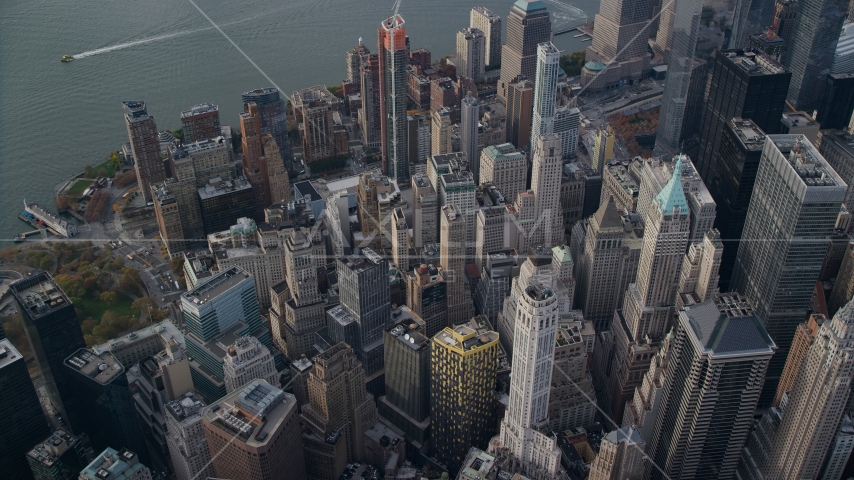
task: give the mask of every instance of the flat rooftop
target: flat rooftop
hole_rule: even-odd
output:
[[[117,480],[121,480],[135,478],[141,478],[139,472],[148,468],[138,461],[137,455],[129,450],[125,449],[118,451],[108,447],[89,464],[80,474],[79,480],[102,480],[106,479]]]
[[[165,344],[174,339],[183,349],[185,345],[184,335],[171,320],[167,319],[159,323],[136,331],[108,341],[102,344],[92,347],[96,354],[127,347],[147,340],[153,337],[157,336],[163,339]]]
[[[23,357],[11,343],[8,339],[0,340],[0,369],[15,362],[16,361],[22,359]]]
[[[189,392],[179,399],[171,401],[166,404],[166,411],[176,420],[181,423],[195,416],[200,414],[205,405],[201,398],[197,396],[193,392]]]
[[[244,387],[227,395],[211,405],[203,409],[202,416],[206,421],[224,432],[235,441],[239,441],[253,447],[259,447],[266,444],[272,438],[271,434],[277,431],[288,416],[294,413],[297,407],[295,397],[277,388],[262,380],[255,380]]]
[[[182,295],[183,298],[192,303],[198,305],[215,298],[252,276],[237,266],[234,266],[224,271],[219,273],[203,284],[198,286]]]
[[[417,351],[423,350],[429,346],[430,339],[423,334],[424,321],[407,307],[400,307],[392,312],[392,319],[393,325],[385,331],[407,346]]]
[[[218,106],[214,104],[208,103],[204,103],[191,107],[189,110],[181,112],[180,116],[182,119],[187,118],[198,115],[214,112],[218,112]]]
[[[770,57],[763,53],[755,52],[746,52],[743,50],[725,50],[720,52],[729,59],[735,65],[752,76],[781,74],[786,73],[786,69],[781,65]]]
[[[364,248],[361,255],[352,255],[343,257],[340,259],[341,263],[354,272],[359,273],[368,269],[372,268],[377,265],[381,265],[384,261],[382,257],[369,248]]]
[[[53,433],[44,441],[34,446],[27,454],[29,458],[36,461],[49,468],[53,466],[68,449],[77,444],[79,439],[64,430],[58,430]]]
[[[764,148],[765,138],[765,134],[751,119],[743,119],[739,117],[734,117],[730,122],[730,126],[736,134],[747,151],[760,151]]]
[[[208,341],[204,342],[193,334],[189,334],[194,343],[208,352],[213,357],[221,360],[225,358],[227,354],[227,348],[235,343],[248,329],[248,325],[241,321],[239,321],[234,324],[215,337]]]
[[[767,137],[777,148],[800,178],[808,187],[837,187],[846,185],[806,136],[801,134],[781,134],[777,135],[771,135]]]
[[[71,301],[54,281],[48,273],[41,272],[30,277],[14,282],[9,286],[9,290],[21,307],[26,310],[31,318],[37,319],[67,305],[71,305]]]
[[[252,188],[249,182],[245,178],[241,177],[226,181],[222,181],[221,179],[211,179],[208,185],[198,189],[199,197],[204,200],[238,191],[249,190]]]
[[[100,354],[96,354],[90,350],[86,349],[80,349],[65,360],[65,365],[101,385],[106,385],[111,383],[124,372],[124,368],[118,360],[109,352],[104,352]]]

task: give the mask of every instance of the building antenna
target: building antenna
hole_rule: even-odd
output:
[[[394,5],[394,9],[393,16],[397,16],[398,15],[399,7],[401,6],[402,0],[396,0]]]

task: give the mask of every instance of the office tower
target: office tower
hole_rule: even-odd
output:
[[[432,338],[430,347],[431,353],[430,412],[433,455],[453,473],[461,466],[470,446],[485,446],[495,430],[494,397],[495,379],[499,349],[497,332],[466,324],[445,328]]]
[[[436,266],[432,264],[422,264],[406,274],[407,302],[406,303],[412,311],[422,319],[425,324],[424,333],[429,339],[431,333],[434,335],[447,325],[446,296],[447,285]]]
[[[781,128],[779,133],[784,134],[801,134],[807,137],[808,140],[815,145],[816,144],[821,127],[810,114],[804,111],[784,113],[781,118]]]
[[[251,102],[247,107],[247,111],[240,114],[240,126],[242,138],[243,166],[243,173],[252,185],[255,202],[256,218],[263,218],[263,209],[276,202],[288,201],[290,199],[289,182],[283,161],[284,153],[282,145],[272,133],[262,130],[263,116],[259,106]]]
[[[720,233],[714,229],[705,234],[702,242],[693,242],[689,244],[688,251],[685,255],[682,264],[677,288],[676,307],[680,308],[684,306],[702,302],[719,292],[719,275],[723,246],[720,237]]]
[[[480,183],[490,183],[494,186],[508,199],[514,199],[519,192],[525,191],[527,164],[525,155],[510,143],[488,146],[482,150],[480,157]]]
[[[361,255],[353,255],[337,259],[337,268],[339,292],[341,310],[355,321],[357,330],[357,339],[355,343],[349,342],[364,367],[365,374],[370,376],[382,369],[383,361],[382,333],[385,326],[389,321],[391,313],[389,290],[388,262],[368,248],[364,248]],[[329,325],[340,319],[331,312],[327,312]],[[346,340],[340,336],[334,335],[330,326],[330,334],[333,340],[341,342]]]
[[[75,436],[61,429],[52,433],[43,441],[35,445],[26,455],[26,459],[29,464],[34,480],[77,480],[80,473],[89,463],[94,456],[88,443],[88,439],[85,435]],[[10,472],[10,476],[15,476],[14,470],[6,468],[5,472]]]
[[[637,209],[637,204],[639,192],[639,185],[635,178],[637,175],[637,167],[641,167],[641,163],[635,163],[633,168],[631,164],[627,167],[620,163],[607,166],[603,171],[603,187],[601,193],[602,197],[600,203],[607,203],[608,198],[613,197],[618,208],[624,209],[628,212],[635,212]]]
[[[536,70],[537,46],[541,43],[551,41],[551,23],[545,3],[539,0],[524,0],[515,2],[507,17],[506,42],[501,49],[501,75],[498,84],[498,97],[508,99],[507,88],[519,75],[523,75],[527,78],[534,78]]]
[[[379,416],[405,433],[407,440],[413,444],[415,450],[422,450],[429,435],[430,393],[430,338],[425,335],[424,323],[406,307],[402,307],[399,316],[395,318],[393,324],[384,330],[384,344],[386,364],[385,383],[386,395],[379,398],[377,403]]]
[[[562,160],[560,139],[555,133],[538,137],[533,150],[531,190],[535,198],[535,210],[532,216],[534,223],[527,228],[527,245],[543,244],[551,246],[563,243],[563,217],[560,205],[560,193]]]
[[[854,109],[854,73],[832,73],[826,77],[821,104],[816,119],[823,129],[847,129]]]
[[[836,47],[841,29],[847,13],[847,5],[845,0],[803,0],[798,3],[798,12],[786,57],[786,66],[792,73],[787,99],[796,108],[802,110],[810,110],[817,107],[820,101],[824,78],[830,73]]]
[[[406,67],[408,63],[408,48],[403,17],[396,14],[382,22],[378,32],[379,73],[380,87],[381,128],[383,171],[386,175],[402,184],[406,184],[410,179],[407,155],[406,96]]]
[[[571,163],[565,164],[562,172],[560,197],[563,216],[563,221],[565,229],[571,231],[575,224],[581,220],[584,206],[585,191],[584,171],[590,168],[581,163]],[[597,207],[601,204],[601,199],[596,201]]]
[[[719,163],[718,151],[727,126],[733,117],[739,117],[750,120],[765,133],[778,133],[780,126],[780,120],[791,74],[770,58],[761,53],[745,52],[741,50],[718,50],[712,70],[709,98],[705,105],[700,132],[700,153],[695,162],[698,171],[702,178],[711,183]]]
[[[202,103],[182,112],[180,116],[182,124],[183,136],[183,143],[188,144],[203,140],[216,138],[222,135],[218,106],[210,103]]]
[[[162,241],[170,255],[174,255],[182,251],[186,250],[187,238],[184,232],[182,224],[182,218],[178,199],[167,187],[166,183],[151,185],[155,215]]]
[[[416,114],[407,115],[407,120],[408,132],[407,136],[408,146],[408,157],[413,165],[413,169],[412,174],[422,173],[432,148],[431,137],[431,122],[429,117],[425,114],[420,113]]]
[[[447,325],[455,325],[464,321],[472,316],[473,310],[469,288],[464,273],[466,256],[467,220],[459,207],[451,203],[442,207],[440,214],[440,242],[441,246],[440,259],[441,273],[446,286],[446,299]]]
[[[536,76],[534,86],[533,109],[530,146],[534,149],[537,145],[537,139],[541,136],[554,133],[554,121],[557,93],[557,82],[559,67],[560,52],[550,41],[537,46]]]
[[[615,135],[610,125],[606,125],[604,129],[596,128],[594,135],[594,142],[591,162],[591,166],[600,173],[604,171],[604,167],[608,160],[614,157],[614,151]]]
[[[360,36],[357,46],[346,52],[346,61],[347,73],[344,81],[352,85],[352,90],[357,93],[361,91],[361,77],[360,73],[361,67],[364,57],[369,56],[370,52],[368,48],[362,44],[362,40]]]
[[[435,112],[444,108],[448,108],[451,112],[453,123],[458,123],[459,119],[459,112],[457,109],[460,99],[457,93],[454,81],[448,77],[443,77],[431,80],[430,105],[430,109],[431,113]]]
[[[71,401],[74,392],[69,384],[70,372],[66,371],[64,360],[79,349],[86,346],[74,306],[66,295],[47,272],[40,272],[11,284],[9,288],[21,318],[28,341],[31,347],[41,374],[44,380],[49,402],[67,428],[82,432],[82,427],[72,423],[72,418],[79,418],[83,415],[72,411],[79,407],[73,403],[66,405],[66,401]],[[54,419],[49,419],[54,426],[58,426]]]
[[[509,408],[502,422],[498,438],[501,445],[509,450],[510,462],[517,470],[532,478],[556,478],[560,471],[561,452],[556,443],[556,439],[542,428],[548,427],[548,401],[551,386],[548,377],[553,365],[555,354],[554,347],[559,317],[557,297],[551,287],[551,278],[534,276],[519,299],[520,304],[515,321],[515,337],[513,353],[513,367],[515,371],[511,376]]]
[[[849,394],[854,360],[854,342],[852,342],[850,329],[854,323],[854,305],[850,302],[839,310],[831,321],[824,322],[809,349],[788,398],[779,427],[770,440],[770,448],[765,461],[760,463],[759,469],[766,478],[817,478],[833,438],[832,433],[840,423]]]
[[[452,152],[452,124],[451,113],[449,109],[444,107],[440,109],[433,111],[431,115],[431,155],[447,154]]]
[[[480,271],[480,279],[476,285],[473,297],[476,314],[485,316],[491,324],[497,325],[498,315],[502,308],[503,301],[509,293],[511,283],[516,264],[516,259],[512,254],[512,250],[493,250],[485,254]]]
[[[758,33],[750,35],[747,40],[746,50],[763,53],[775,61],[782,64],[787,48],[787,43],[772,30],[770,29],[763,33]]]
[[[399,208],[395,208],[392,214],[391,225],[392,255],[393,261],[399,270],[407,270],[409,267],[408,263],[409,261],[409,229],[404,212]]]
[[[831,74],[839,74],[852,73],[854,70],[854,50],[851,49],[854,44],[854,24],[847,20],[843,24],[841,33],[836,46],[831,70]]]
[[[207,441],[202,423],[201,413],[205,406],[201,399],[192,393],[188,393],[183,396],[173,400],[168,403],[165,410],[166,424],[166,439],[174,474],[178,480],[190,480],[203,477],[210,477],[215,474]]]
[[[592,63],[596,68],[583,67],[581,75],[581,86],[593,91],[598,91],[623,84],[633,84],[641,79],[649,64],[649,57],[647,51],[649,34],[646,30],[650,24],[651,2],[632,0],[607,0],[600,5],[600,11],[594,18],[593,40],[586,53],[586,61]]]
[[[661,405],[661,395],[665,381],[668,376],[674,335],[672,328],[663,339],[658,351],[654,356],[648,370],[643,373],[643,379],[641,385],[636,387],[633,398],[626,405],[622,422],[622,426],[634,426],[644,441],[651,439],[654,432]],[[734,299],[746,304],[746,300],[742,297]]]
[[[848,413],[845,413],[837,429],[830,447],[827,456],[823,469],[824,473],[823,478],[842,478],[843,471],[846,467],[854,446],[854,425]]]
[[[469,163],[466,154],[462,153],[439,156],[432,156],[428,165],[428,175],[436,175],[437,188],[440,208],[452,204],[456,206],[461,214],[465,219],[465,235],[461,244],[464,248],[465,262],[474,259],[475,249],[476,226],[475,217],[478,211],[476,196],[477,185],[472,172],[468,168]]]
[[[165,181],[165,175],[158,137],[158,133],[154,117],[148,114],[145,101],[122,101],[124,117],[133,156],[139,188],[147,202],[152,199],[151,185]]]
[[[561,149],[564,161],[576,157],[579,127],[581,122],[580,115],[580,111],[576,106],[563,105],[557,107],[555,111],[554,122],[554,133],[558,134],[561,139]]]
[[[483,32],[476,28],[467,27],[457,32],[456,37],[456,53],[455,62],[457,75],[470,78],[479,83],[484,81],[486,53],[486,44],[487,40]]]
[[[461,101],[461,114],[460,133],[461,147],[460,151],[466,153],[474,179],[476,185],[480,185],[480,156],[478,135],[480,120],[479,103],[475,92],[469,92]]]
[[[692,71],[694,66],[694,57],[699,29],[702,0],[689,0],[678,2],[672,2],[672,25],[663,32],[666,19],[662,17],[658,36],[670,35],[670,43],[667,79],[659,119],[656,140],[656,147],[677,150],[681,139],[681,129],[684,119]],[[656,43],[661,44],[657,36]],[[670,12],[670,7],[664,11]]]
[[[602,440],[599,452],[590,467],[589,480],[638,480],[643,478],[643,471],[645,440],[633,426],[624,426],[608,433]]]
[[[421,248],[425,245],[438,243],[438,201],[435,189],[425,174],[417,174],[413,176],[411,181],[414,201],[413,216],[413,246],[417,249]]]
[[[202,409],[201,414],[203,427],[210,452],[217,454],[211,458],[216,477],[238,480],[270,480],[274,479],[295,480],[306,478],[298,412],[295,397],[261,380],[256,380],[237,391]]]
[[[474,218],[475,224],[475,247],[474,262],[479,272],[490,253],[507,250],[518,245],[518,228],[514,222],[515,218],[512,204],[507,203],[510,199],[505,197],[496,187],[488,183],[484,183],[478,189],[477,194],[478,208]]]
[[[630,219],[630,212],[620,210],[611,196],[608,201],[603,203],[589,221],[589,226],[584,239],[583,253],[576,262],[578,287],[576,299],[577,305],[585,314],[585,319],[593,323],[597,332],[611,330],[610,323],[614,316],[614,310],[620,307],[629,284],[634,283],[637,276],[637,269],[643,243],[643,232],[638,228],[634,228]]]
[[[597,413],[596,400],[589,363],[591,359],[596,335],[592,323],[585,320],[580,310],[573,310],[563,314],[557,331],[549,401],[549,415],[551,431],[560,431],[593,424]]]
[[[341,101],[329,92],[325,85],[319,85],[292,92],[291,102],[298,119],[301,118],[300,132],[302,140],[303,155],[308,162],[329,158],[343,152],[338,152],[335,147],[333,135],[333,114],[339,111]]]
[[[802,135],[768,135],[766,140],[745,222],[730,287],[749,298],[779,349],[771,362],[760,404],[768,405],[773,397],[797,326],[802,321],[809,307],[813,289],[822,265],[830,236],[835,226],[840,206],[844,198],[846,185],[812,144]]]
[[[658,28],[654,39],[652,45],[653,50],[657,53],[663,56],[665,60],[669,59],[670,51],[673,45],[673,32],[676,2],[670,2],[666,3],[662,2],[660,17],[658,23]]]
[[[849,212],[854,211],[854,138],[848,133],[836,130],[824,130],[820,133],[819,152],[833,169],[843,180],[848,186],[843,203],[845,207]]]
[[[783,399],[784,395],[791,391],[800,372],[810,347],[812,345],[821,326],[826,320],[825,316],[821,314],[812,314],[807,321],[798,325],[792,343],[780,381],[772,405],[779,408]]]
[[[363,136],[362,141],[365,148],[379,149],[381,145],[381,130],[382,118],[380,104],[379,56],[375,54],[363,56],[360,68],[361,85],[362,107],[359,111],[359,122]]]
[[[484,7],[478,6],[472,8],[470,12],[470,27],[482,31],[485,37],[485,53],[484,55],[485,65],[491,69],[499,67],[501,62],[501,25],[501,17]]]
[[[309,403],[303,405],[301,418],[306,428],[303,432],[303,440],[307,478],[335,480],[340,476],[348,462],[365,460],[364,432],[376,422],[377,416],[373,396],[365,391],[364,383],[365,372],[352,349],[346,343],[338,343],[316,357],[306,379],[308,390]]]
[[[290,147],[287,134],[287,102],[281,98],[279,90],[272,86],[245,92],[240,96],[244,107],[244,111],[249,111],[250,104],[255,103],[256,114],[260,117],[260,132],[270,133],[278,146],[280,150],[282,158],[290,162]]]
[[[349,219],[349,205],[350,197],[346,190],[333,192],[326,200],[325,214],[326,218],[325,223],[328,229],[331,251],[331,255],[335,258],[349,254],[352,248],[352,242],[351,227]]]
[[[845,252],[836,281],[834,283],[828,302],[828,312],[831,316],[850,299],[854,297],[854,245],[849,244]]]
[[[776,348],[757,314],[731,296],[722,295],[680,311],[668,376],[665,380],[655,431],[647,446],[647,454],[661,470],[647,463],[646,472],[648,478],[728,478],[734,476],[742,448],[752,427],[754,412],[762,389],[763,377]]]
[[[391,248],[391,220],[394,209],[398,207],[406,207],[406,199],[402,195],[397,180],[374,172],[360,174],[357,195],[358,218],[362,229],[362,236],[364,244],[368,245],[377,250]],[[361,246],[358,241],[356,246]]]
[[[71,425],[81,425],[77,428],[89,435],[93,448],[97,451],[110,445],[123,446],[133,449],[145,458],[147,449],[140,424],[135,409],[125,367],[121,365],[109,351],[98,355],[82,347],[66,359],[65,364],[73,400],[81,417],[71,417]]]
[[[246,336],[238,339],[227,348],[223,364],[224,382],[228,393],[234,392],[255,379],[261,379],[272,385],[278,385],[278,374],[270,351],[255,338],[250,336]]]
[[[708,187],[717,207],[717,213],[714,223],[715,228],[719,231],[724,246],[720,270],[720,284],[722,291],[728,291],[748,210],[765,141],[765,133],[752,121],[736,117],[729,120],[723,131],[718,155],[713,164],[715,169],[715,177],[709,177]]]
[[[33,479],[34,475],[29,466],[27,454],[34,445],[49,435],[50,429],[42,411],[40,403],[27,369],[25,359],[8,340],[0,340],[0,403],[2,411],[0,418],[0,443],[3,453],[0,463],[3,473],[11,478]]]
[[[514,79],[507,87],[507,97],[506,101],[507,109],[506,141],[519,148],[523,148],[530,145],[533,104],[534,84],[530,80],[522,79]]]
[[[126,448],[122,448],[120,451],[107,447],[89,464],[79,473],[79,480],[110,480],[114,479],[131,480],[152,480],[152,475],[150,469],[142,463],[137,453]]]

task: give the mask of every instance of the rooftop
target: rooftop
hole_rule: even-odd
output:
[[[229,327],[221,333],[210,340],[205,342],[191,333],[188,334],[195,344],[207,351],[212,357],[223,360],[226,356],[227,348],[246,333],[248,334],[248,325],[241,321],[239,321]]]
[[[205,406],[202,400],[192,392],[188,392],[181,398],[168,402],[166,406],[166,410],[174,419],[180,423],[192,418],[200,415],[202,410]]]
[[[263,380],[255,380],[242,389],[232,392],[211,405],[203,409],[202,416],[207,422],[224,432],[235,441],[240,441],[255,448],[264,445],[271,439],[270,434],[278,430],[287,417],[297,408],[295,397],[282,391]]]
[[[381,265],[385,262],[382,257],[369,248],[363,248],[360,255],[356,254],[340,258],[340,262],[349,269],[357,273],[360,273],[377,265]]]
[[[454,350],[465,352],[479,348],[489,346],[498,341],[498,333],[491,330],[482,330],[474,328],[469,323],[465,323],[451,327],[446,327],[433,338],[433,341],[440,344],[444,344]]]
[[[210,103],[203,103],[198,105],[197,105],[186,111],[181,112],[181,117],[182,119],[194,116],[212,112],[218,112],[218,106]]]
[[[138,472],[147,468],[139,462],[137,455],[129,450],[125,449],[118,451],[108,447],[89,464],[79,475],[79,480],[122,480],[134,478],[138,478],[139,474]]]
[[[430,339],[423,335],[423,330],[424,322],[406,307],[401,307],[392,313],[394,316],[395,312],[402,312],[396,317],[393,317],[393,325],[385,330],[391,335],[399,340],[399,341],[417,351],[423,350],[428,347]]]
[[[223,195],[237,191],[249,190],[252,188],[246,177],[240,177],[224,181],[221,178],[217,177],[209,180],[208,184],[198,190],[199,197],[203,200]]]
[[[106,385],[111,383],[124,372],[124,368],[118,360],[109,352],[104,352],[100,354],[96,354],[87,349],[80,349],[65,360],[65,364],[72,369],[89,378],[100,385]]]
[[[729,59],[732,63],[740,68],[751,76],[781,74],[786,73],[785,68],[770,57],[760,52],[746,52],[743,50],[723,50],[719,52]]]
[[[221,136],[216,137],[216,138],[199,140],[189,144],[185,144],[184,147],[189,155],[197,154],[197,153],[217,148],[230,148],[231,146],[227,144],[225,138]]]
[[[796,112],[784,112],[780,121],[789,128],[799,128],[811,126],[819,127],[818,123],[808,113],[801,111]]]
[[[764,148],[765,138],[765,134],[752,120],[739,117],[734,117],[730,122],[730,126],[736,134],[741,142],[748,151],[760,151]]]
[[[681,177],[682,173],[683,155],[679,154],[675,163],[672,176],[659,193],[655,196],[654,200],[658,205],[659,211],[668,214],[672,212],[674,208],[678,209],[683,216],[689,212],[686,198],[683,189]]]
[[[26,310],[31,318],[36,319],[64,306],[72,304],[69,299],[47,272],[41,272],[13,283],[8,288],[22,308]]]
[[[175,341],[183,348],[185,344],[184,334],[178,328],[171,320],[167,319],[157,324],[152,325],[111,340],[99,345],[93,346],[92,349],[97,354],[124,347],[144,341],[154,336],[160,336],[166,344],[171,341]]]
[[[219,296],[247,279],[251,278],[251,275],[240,268],[240,267],[234,266],[219,273],[203,284],[183,294],[182,298],[191,303],[196,305],[200,305]]]
[[[13,363],[18,360],[24,358],[11,343],[8,339],[0,340],[0,369],[8,365]]]
[[[472,446],[467,455],[462,469],[460,475],[471,479],[484,480],[489,479],[489,474],[495,464],[495,457]]]
[[[625,443],[632,445],[639,445],[644,443],[644,441],[637,429],[632,426],[625,426],[612,431],[605,436],[603,440],[612,443],[612,444]]]
[[[75,445],[80,439],[63,430],[58,430],[53,433],[44,441],[34,446],[26,455],[32,459],[49,468],[71,447]]]
[[[758,316],[753,311],[746,299],[736,294],[722,294],[698,304],[683,309],[680,313],[681,321],[686,322],[691,329],[687,329],[701,351],[715,357],[722,356],[764,354],[771,355],[777,348]]]
[[[547,8],[544,2],[540,0],[518,0],[514,3],[514,7],[518,8],[524,12],[529,13],[542,10],[546,10]]]
[[[787,160],[787,162],[807,187],[834,187],[845,186],[845,182],[837,174],[806,136],[801,134],[782,134],[778,135],[771,135],[767,137]]]

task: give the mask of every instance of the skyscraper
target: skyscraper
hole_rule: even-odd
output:
[[[187,393],[182,398],[171,401],[166,405],[166,438],[173,470],[178,480],[191,480],[205,476],[211,477],[215,474],[207,441],[204,432],[201,414],[205,404],[192,393]]]
[[[643,478],[643,463],[645,440],[633,426],[625,426],[609,432],[602,440],[599,453],[590,468],[589,480],[638,480]]]
[[[751,120],[763,131],[769,134],[778,132],[780,128],[780,120],[791,74],[770,58],[761,53],[745,52],[741,50],[718,50],[712,70],[711,84],[708,100],[705,105],[700,132],[700,151],[695,164],[702,178],[708,182],[712,181],[719,159],[717,154],[727,125],[734,116]]]
[[[798,110],[809,110],[818,107],[824,85],[824,79],[831,71],[834,55],[842,26],[847,14],[847,0],[803,0],[798,3],[798,12],[786,57],[786,66],[792,73],[787,98]]]
[[[561,105],[555,109],[554,133],[558,134],[561,139],[561,148],[564,161],[576,157],[579,129],[581,122],[580,110],[573,105]]]
[[[485,70],[486,50],[486,46],[487,40],[483,32],[477,28],[470,27],[457,31],[456,40],[456,72],[458,76],[464,76],[472,79],[478,83],[483,82]]]
[[[485,36],[485,53],[484,57],[486,66],[492,69],[499,67],[501,62],[502,30],[502,24],[500,16],[499,16],[483,6],[472,7],[470,14],[470,27],[475,28],[483,32]]]
[[[123,448],[119,451],[109,447],[102,452],[88,465],[83,470],[79,472],[78,480],[128,479],[126,480],[152,480],[152,475],[150,469],[142,463],[137,453],[126,448]]]
[[[71,402],[74,394],[69,383],[70,373],[64,365],[65,359],[79,349],[86,347],[79,321],[73,305],[66,295],[47,272],[40,272],[11,284],[9,289],[17,305],[28,341],[31,347],[44,381],[50,403],[67,427],[82,434],[82,426],[74,425],[72,418],[79,418],[84,415],[71,412],[80,406],[72,402],[66,405],[66,401]],[[56,421],[51,419],[52,425]]]
[[[854,211],[854,136],[842,131],[834,130],[823,130],[820,134],[820,138],[819,151],[828,163],[843,180],[848,186],[843,203],[845,207],[849,212]]]
[[[777,390],[773,403],[773,407],[780,407],[784,395],[791,391],[803,366],[803,362],[806,357],[810,347],[814,341],[822,324],[828,319],[822,314],[812,314],[807,321],[798,325],[786,362]]]
[[[241,388],[252,380],[261,379],[272,385],[279,385],[278,376],[272,355],[267,347],[263,345],[255,338],[251,336],[245,336],[238,339],[231,345],[227,347],[223,363],[224,381],[227,392],[232,392]]]
[[[422,264],[406,274],[407,304],[412,311],[419,316],[425,324],[423,333],[429,338],[432,332],[433,336],[447,325],[446,292],[447,285],[435,264]]]
[[[510,143],[488,146],[482,150],[479,163],[479,184],[490,183],[497,188],[506,199],[515,199],[518,193],[525,191],[527,164],[525,155]]]
[[[426,175],[422,174],[417,174],[412,177],[412,187],[414,203],[413,214],[413,242],[415,248],[420,248],[425,245],[437,243],[439,238],[438,217],[438,199],[436,191]]]
[[[328,90],[324,84],[295,91],[290,98],[297,116],[302,119],[302,127],[301,131],[303,154],[307,162],[311,162],[328,158],[341,153],[336,150],[333,133],[333,114],[338,112],[341,101]]]
[[[216,138],[222,135],[218,106],[210,103],[203,103],[193,107],[188,110],[181,113],[181,119],[184,138],[183,143],[187,144],[203,140]]]
[[[458,471],[471,445],[484,447],[494,431],[495,417],[493,405],[495,379],[499,347],[497,332],[478,326],[476,317],[473,322],[445,328],[432,338],[430,347],[431,353],[430,411],[433,454],[453,472]]]
[[[511,82],[506,88],[507,121],[506,128],[506,141],[520,149],[530,145],[532,116],[533,108],[533,84],[530,80],[524,79],[520,80]]]
[[[382,120],[381,128],[383,169],[384,173],[401,184],[408,184],[410,179],[407,155],[406,78],[406,67],[408,63],[408,49],[403,17],[396,14],[382,22],[378,32],[378,41],[380,93],[380,100]]]
[[[609,87],[617,86],[622,83],[632,84],[641,79],[649,64],[648,45],[650,18],[652,10],[649,0],[605,0],[600,5],[600,11],[594,18],[593,41],[587,49],[585,60],[594,64],[604,64],[604,70],[600,68],[591,69],[586,66],[582,69],[581,78],[582,86],[593,91],[599,91]]]
[[[670,30],[671,46],[669,51],[668,76],[663,95],[663,100],[659,116],[658,129],[656,137],[656,144],[666,149],[678,150],[681,137],[681,130],[686,108],[690,82],[694,65],[694,57],[699,30],[700,16],[703,2],[699,0],[686,0],[678,2],[673,2],[672,26]],[[663,17],[660,24],[666,24]],[[660,26],[659,37],[663,34]]]
[[[470,92],[462,99],[461,106],[460,138],[461,144],[461,151],[466,153],[476,186],[480,184],[479,180],[480,176],[480,152],[478,146],[478,138],[480,118],[480,106],[475,92]]]
[[[260,118],[260,132],[270,133],[279,147],[282,159],[290,165],[290,147],[287,135],[287,109],[286,101],[281,98],[279,90],[273,87],[267,87],[244,92],[241,97],[244,107],[244,111],[248,111],[249,103],[255,103],[257,114]]]
[[[560,52],[550,41],[537,46],[536,76],[534,84],[533,113],[531,132],[531,148],[537,147],[537,139],[541,136],[554,133],[554,126],[557,92],[557,82],[560,56]]]
[[[440,214],[440,222],[441,226],[440,241],[441,246],[440,259],[441,273],[446,285],[446,299],[447,325],[455,325],[464,321],[473,315],[473,307],[468,283],[464,273],[466,257],[467,220],[459,207],[452,203],[442,207]]]
[[[0,458],[0,469],[10,478],[33,479],[33,473],[28,465],[27,454],[33,446],[49,435],[50,429],[42,411],[40,403],[27,369],[25,359],[7,339],[0,340],[0,413],[0,444],[4,453]]]
[[[94,455],[92,452],[86,435],[75,436],[61,429],[55,431],[41,442],[37,444],[27,453],[26,458],[30,466],[34,480],[77,480],[81,471],[88,465]],[[10,475],[14,476],[13,470],[9,469]]]
[[[528,246],[543,244],[550,246],[558,245],[563,243],[563,219],[560,198],[562,159],[560,139],[555,133],[538,137],[533,150],[531,189],[535,198],[535,206],[533,214],[529,217],[524,211],[524,216],[533,219],[533,223],[526,228],[527,237],[525,241]]]
[[[439,155],[452,153],[452,128],[451,111],[447,108],[443,108],[433,111],[431,115],[431,155]]]
[[[669,369],[664,385],[655,430],[645,450],[652,461],[646,464],[646,478],[687,478],[712,479],[733,477],[740,458],[741,451],[753,424],[753,415],[762,389],[763,379],[775,346],[757,315],[734,297],[724,295],[715,297],[680,311]]]
[[[507,18],[506,35],[506,43],[502,46],[501,55],[501,75],[498,84],[498,96],[507,100],[507,90],[512,82],[521,74],[530,79],[534,77],[536,70],[537,46],[541,43],[551,41],[551,21],[545,3],[541,0],[516,0]]]
[[[129,140],[134,159],[134,165],[137,176],[139,189],[147,201],[152,199],[151,185],[165,181],[165,171],[161,154],[157,128],[154,117],[148,114],[145,101],[136,101],[123,101],[122,106]]]
[[[810,306],[810,300],[845,193],[846,185],[812,144],[802,135],[768,135],[766,139],[742,235],[730,288],[748,297],[779,349],[771,361],[760,405],[768,405],[774,395],[796,327],[803,319]]]
[[[363,56],[360,68],[362,107],[359,111],[359,122],[363,136],[362,141],[366,148],[375,149],[381,149],[381,128],[383,116],[381,112],[381,97],[379,56],[376,54]]]
[[[854,111],[854,72],[848,73],[832,73],[826,77],[822,100],[816,119],[823,129],[847,129]]]

